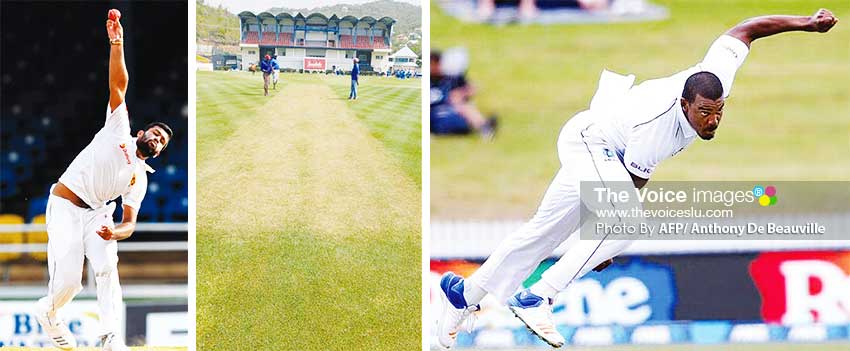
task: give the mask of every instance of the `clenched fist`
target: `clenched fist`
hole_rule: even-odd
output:
[[[819,32],[824,33],[830,30],[839,20],[834,16],[832,12],[826,9],[819,9],[815,14],[810,17],[808,25],[811,31]]]

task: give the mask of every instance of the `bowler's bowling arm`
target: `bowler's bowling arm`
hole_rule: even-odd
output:
[[[789,31],[827,32],[837,23],[838,19],[828,10],[824,9],[820,9],[813,16],[799,16],[773,15],[750,18],[744,21],[727,31],[726,34],[738,39],[749,47],[752,41],[761,38]]]
[[[109,99],[110,111],[114,111],[119,106],[123,103],[128,85],[129,77],[124,58],[123,43],[123,28],[119,22],[107,20],[107,31],[109,36],[110,44],[109,71],[109,83],[110,97]]]

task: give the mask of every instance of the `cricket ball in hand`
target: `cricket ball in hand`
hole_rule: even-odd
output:
[[[115,9],[110,9],[108,12],[108,19],[112,20],[113,21],[119,21],[121,14],[119,10]]]

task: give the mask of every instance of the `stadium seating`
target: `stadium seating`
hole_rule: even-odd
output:
[[[349,35],[340,35],[340,43],[339,47],[342,48],[354,48],[353,36]]]
[[[375,49],[389,49],[389,47],[386,43],[383,37],[375,37],[373,40],[373,46],[371,46]]]
[[[12,232],[8,233],[0,233],[0,244],[22,244],[24,240],[22,232]],[[24,224],[24,219],[20,215],[12,214],[0,214],[0,224],[10,224],[19,225]],[[11,252],[7,253],[0,253],[0,262],[12,261],[21,257],[21,253]]]
[[[15,173],[11,168],[3,167],[0,171],[0,193],[3,199],[15,196],[18,192],[18,188],[16,185],[17,177],[15,177]]]
[[[242,42],[248,44],[259,44],[259,33],[255,31],[247,31]]]
[[[357,39],[355,47],[361,49],[366,49],[371,48],[370,39],[368,36],[358,36]]]
[[[23,135],[18,135],[12,138],[10,142],[11,148],[23,154],[28,158],[36,162],[39,162],[44,160],[46,156],[46,144],[44,137],[30,133]]]
[[[184,197],[184,198],[169,197],[166,201],[163,207],[163,211],[165,215],[164,222],[186,222],[188,219],[186,214],[188,213],[188,199]]]
[[[248,44],[278,45],[285,46],[297,46],[320,47],[330,46],[326,42],[319,44],[315,41],[307,41],[301,40],[295,41],[292,33],[279,33],[279,37],[275,38],[276,33],[272,32],[264,32],[262,40],[259,39],[259,33],[254,31],[248,31],[242,42]],[[388,49],[389,47],[384,37],[375,37],[370,41],[369,35],[358,36],[355,43],[354,35],[346,35],[340,34],[338,42],[334,45],[330,45],[333,47],[355,49]]]
[[[30,244],[46,244],[48,241],[48,235],[46,231],[42,231],[38,232],[31,232],[27,233],[26,238],[26,242]],[[47,262],[47,252],[31,252],[27,255],[40,262]],[[40,214],[33,217],[31,223],[34,224],[46,224],[46,217],[44,214]]]
[[[149,180],[146,196],[137,214],[137,222],[155,222],[160,221],[161,207],[159,199],[164,197],[162,186],[158,180]]]
[[[275,43],[277,45],[293,45],[293,37],[292,33],[281,33],[280,32],[279,37]]]
[[[164,283],[185,283],[188,277],[188,266],[186,263],[188,259],[186,252],[119,252],[119,263],[120,277],[122,285],[129,283],[147,283],[151,282]]]
[[[48,198],[47,195],[43,196],[37,197],[31,199],[28,205],[28,208],[26,218],[29,218],[31,220],[37,216],[37,215],[44,214],[46,210]],[[46,190],[44,194],[47,194]]]
[[[264,32],[262,38],[259,42],[259,44],[262,44],[271,45],[275,44],[277,40],[275,32]]]
[[[14,172],[17,179],[32,177],[33,165],[33,160],[30,154],[24,150],[11,149],[3,154],[5,166],[10,167]]]

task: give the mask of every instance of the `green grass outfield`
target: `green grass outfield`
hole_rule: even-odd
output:
[[[471,54],[469,76],[480,92],[474,100],[483,112],[500,114],[502,128],[492,144],[474,137],[431,139],[431,212],[433,218],[491,219],[524,218],[533,212],[558,167],[555,143],[560,127],[577,112],[587,108],[603,68],[636,75],[638,81],[671,75],[700,61],[714,39],[745,18],[773,13],[808,15],[822,7],[831,9],[841,20],[829,34],[787,33],[755,41],[745,64],[739,71],[718,134],[711,142],[697,141],[686,151],[660,165],[652,180],[850,180],[850,37],[850,4],[846,1],[781,1],[653,0],[669,8],[671,17],[665,21],[627,24],[495,26],[462,23],[442,13],[438,6],[431,5],[431,48],[445,48],[458,45],[466,46]]]
[[[239,72],[197,72],[197,344],[199,349],[241,350],[254,349],[319,350],[363,349],[376,350],[418,349],[421,345],[420,300],[421,279],[420,186],[420,80],[399,81],[389,78],[363,77],[358,101],[347,101],[349,77],[308,74],[281,74],[281,83],[269,98],[262,96],[262,76]]]
[[[421,184],[421,79],[400,80],[392,78],[361,77],[358,92],[359,98],[348,105],[369,129],[371,134],[377,139],[386,144],[388,152],[396,159],[400,161],[402,169],[412,178]],[[328,80],[337,95],[347,98],[350,92],[350,79],[347,75],[343,77],[335,76]],[[299,75],[292,75],[293,79],[297,79]]]
[[[620,345],[613,347],[576,347],[568,346],[564,348],[573,351],[679,351],[846,351],[850,350],[850,343],[829,343],[815,344],[793,343],[780,344],[774,343],[768,343],[764,344],[742,344],[692,345],[688,344],[674,345],[650,345],[642,346]],[[547,347],[540,348],[514,349],[504,349],[500,351],[531,351],[552,349]],[[493,349],[463,349],[468,350],[484,351]]]

